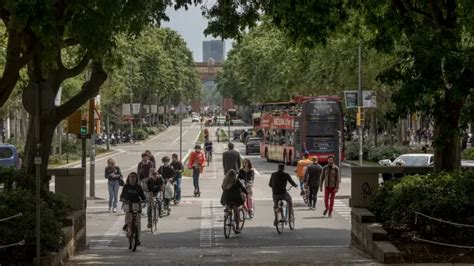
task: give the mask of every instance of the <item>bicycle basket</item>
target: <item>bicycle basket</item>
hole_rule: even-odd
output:
[[[124,203],[123,208],[125,212],[129,212],[133,211],[136,212],[140,212],[141,210],[141,203]]]

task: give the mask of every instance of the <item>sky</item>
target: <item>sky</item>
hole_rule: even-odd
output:
[[[211,36],[205,37],[203,32],[207,25],[207,19],[202,16],[200,6],[190,6],[188,10],[182,9],[175,11],[174,8],[168,8],[166,12],[171,21],[162,23],[162,27],[168,27],[178,32],[182,35],[188,46],[193,53],[194,59],[197,62],[202,62],[203,50],[202,41],[216,39]],[[232,40],[225,40],[225,54],[232,48]]]

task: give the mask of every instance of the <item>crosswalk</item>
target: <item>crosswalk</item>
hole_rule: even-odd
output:
[[[351,220],[351,208],[346,205],[342,200],[338,199],[337,198],[334,202],[334,211],[340,215],[345,219],[350,222]]]

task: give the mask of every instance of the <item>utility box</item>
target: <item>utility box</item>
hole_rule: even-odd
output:
[[[85,168],[63,168],[61,169],[49,169],[48,172],[49,175],[54,176],[55,188],[55,193],[64,195],[71,206],[73,210],[86,210],[86,173]]]
[[[379,186],[379,179],[380,167],[361,167],[351,166],[351,195],[350,206],[360,208],[367,208],[372,200]]]

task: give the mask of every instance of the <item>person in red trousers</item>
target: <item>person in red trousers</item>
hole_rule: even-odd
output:
[[[333,209],[335,196],[338,191],[341,180],[339,167],[335,163],[335,158],[332,154],[328,158],[328,164],[324,167],[321,175],[320,184],[320,191],[322,192],[324,186],[324,192],[325,209],[323,215],[328,214],[328,217],[331,218]]]

